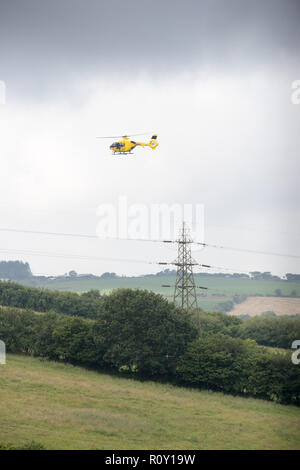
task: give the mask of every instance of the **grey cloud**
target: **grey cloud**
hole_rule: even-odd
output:
[[[217,67],[232,68],[274,65],[281,62],[294,63],[298,57],[300,6],[297,0],[269,0],[259,1],[231,0],[224,2],[220,0],[168,0],[147,2],[143,0],[112,0],[108,1],[92,0],[25,0],[1,1],[0,40],[1,75],[20,89],[34,87],[36,92],[44,87],[53,85],[63,77],[66,83],[74,77],[83,78],[92,74],[120,75],[136,74],[143,70],[156,75],[202,67]]]
[[[276,230],[282,226],[290,232],[298,232],[299,168],[299,107],[290,104],[291,82],[299,77],[300,5],[299,0],[206,0],[164,0],[148,2],[144,0],[51,0],[0,0],[0,80],[7,81],[7,105],[0,110],[2,135],[0,145],[3,160],[0,208],[6,226],[43,230],[93,233],[96,222],[96,207],[102,202],[116,201],[119,194],[127,194],[131,202],[204,202],[209,225],[254,225],[259,232],[271,221]],[[137,132],[155,127],[161,140],[159,150],[155,154],[139,153],[131,160],[116,160],[111,158],[106,147],[94,135],[115,135],[124,125]],[[88,266],[86,262],[71,266],[70,261],[29,259],[35,271],[59,272],[73,268],[80,270],[131,272],[130,267]],[[237,266],[253,264],[253,268],[260,268],[259,258],[235,260],[217,253],[212,260],[208,251],[202,262]],[[44,240],[38,248],[47,251],[93,254],[94,247],[61,245]],[[242,244],[238,235],[218,233],[210,230],[207,241],[229,245]],[[2,239],[2,246],[36,249],[36,242],[28,238],[12,240]],[[285,272],[299,270],[295,265],[278,266],[276,260],[262,260],[263,268]],[[279,240],[272,250],[298,252],[299,240],[287,245]],[[143,258],[143,252],[136,253],[136,245],[122,248],[116,257],[122,257],[122,250],[134,259]],[[252,248],[268,248],[270,240],[254,238]],[[154,247],[149,257],[160,259]],[[191,71],[186,81],[179,73]],[[183,168],[187,175],[183,183]]]

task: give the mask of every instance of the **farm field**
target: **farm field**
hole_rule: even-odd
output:
[[[300,314],[300,298],[289,298],[267,297],[248,297],[244,302],[235,305],[233,310],[228,313],[231,315],[242,315],[247,314],[251,316],[259,315],[264,312],[268,311],[272,311],[278,315],[291,315]]]
[[[201,286],[208,287],[207,293],[200,290],[198,299],[200,307],[208,311],[218,310],[218,304],[227,300],[231,300],[234,295],[240,295],[244,294],[253,296],[257,295],[268,296],[274,295],[276,289],[280,289],[282,295],[290,295],[294,291],[293,295],[300,296],[300,282],[281,281],[272,280],[268,281],[232,278],[222,278],[207,276],[195,276],[196,284]],[[112,279],[82,279],[78,278],[47,280],[34,279],[26,281],[26,285],[59,290],[66,290],[80,292],[84,292],[93,289],[99,290],[103,293],[122,287],[148,289],[172,299],[173,293],[173,288],[163,288],[161,284],[165,284],[173,286],[175,282],[175,276],[142,276],[140,277],[127,277]]]
[[[285,406],[266,401],[247,398],[227,396],[220,393],[201,391],[150,382],[141,382],[98,373],[69,365],[9,354],[7,358],[7,364],[0,366],[0,444],[24,445],[32,440],[41,444],[48,449],[234,449],[300,449],[300,409],[292,406]]]

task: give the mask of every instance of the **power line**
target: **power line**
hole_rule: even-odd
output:
[[[209,247],[218,249],[222,249],[241,252],[246,252],[254,254],[259,254],[273,256],[287,257],[300,259],[300,255],[289,254],[285,254],[281,253],[264,251],[247,249],[245,248],[239,248],[226,246],[209,244],[207,243],[197,242],[193,242],[199,245],[206,247]]]
[[[224,267],[218,267],[210,265],[197,263],[192,261],[190,263],[186,258],[186,262],[179,262],[178,259],[173,262],[158,262],[146,260],[127,259],[121,258],[93,257],[81,255],[73,254],[57,253],[43,252],[35,250],[26,250],[8,249],[0,248],[0,253],[13,254],[20,254],[58,258],[75,259],[79,260],[104,261],[122,262],[133,263],[138,263],[156,265],[176,265],[181,272],[183,268],[187,269],[190,272],[191,269],[196,266],[208,268],[221,269],[229,269]],[[225,295],[231,293],[226,290],[222,289],[214,288],[203,286],[199,286],[195,284],[195,288],[217,292],[219,292]],[[164,284],[160,287],[168,288],[175,287],[175,285],[171,286],[171,285]],[[180,243],[177,245],[180,247],[185,246]],[[191,286],[188,282],[187,286],[190,288]],[[240,274],[249,274],[244,272],[243,272]],[[182,286],[185,286],[184,282]]]
[[[53,236],[67,237],[82,238],[104,240],[109,240],[145,242],[166,243],[178,243],[178,241],[174,240],[148,239],[144,238],[135,238],[105,237],[100,237],[96,235],[88,234],[68,233],[43,231],[27,230],[7,228],[0,228],[0,232],[22,233]],[[260,254],[270,256],[277,256],[281,257],[290,258],[300,259],[300,255],[290,254],[249,249],[247,248],[240,248],[214,244],[199,242],[190,241],[191,244],[199,245],[205,247],[241,252],[245,252],[253,254]]]
[[[0,231],[5,232],[25,233],[30,234],[44,235],[57,236],[67,237],[86,238],[93,238],[95,239],[100,238],[95,235],[79,234],[68,233],[54,232],[42,231],[26,230],[18,229],[4,228],[0,228]]]
[[[161,287],[166,288],[174,287],[174,294],[173,299],[175,303],[179,301],[182,307],[188,309],[193,308],[197,308],[197,298],[196,289],[221,292],[225,295],[223,290],[212,288],[205,286],[200,286],[195,284],[193,269],[196,266],[208,268],[213,268],[217,269],[217,267],[211,265],[198,263],[192,258],[191,249],[192,240],[190,237],[189,232],[184,222],[183,223],[182,229],[179,240],[177,240],[178,246],[178,258],[173,262],[159,262],[160,265],[173,265],[177,266],[177,272],[175,285],[166,284],[162,284]]]
[[[64,259],[84,260],[93,261],[106,261],[115,262],[138,263],[152,265],[175,265],[179,270],[182,264],[175,261],[176,262],[161,262],[145,260],[130,259],[118,258],[98,257],[73,254],[46,252],[34,250],[26,250],[12,249],[0,248],[0,253],[8,254],[34,256],[35,256]],[[213,265],[201,264],[196,262],[194,263],[186,263],[188,267],[196,266],[214,269],[229,270],[229,268],[212,266]],[[206,289],[205,287],[200,286],[196,286],[197,288]],[[246,272],[241,272],[241,274],[251,274]],[[161,287],[172,287],[165,285]]]
[[[94,257],[82,255],[70,254],[61,253],[41,252],[34,250],[26,250],[10,249],[6,249],[0,248],[0,253],[15,254],[21,254],[37,256],[41,256],[59,258],[73,259],[86,260],[107,261],[126,262],[134,263],[153,264],[158,264],[147,260],[138,260],[119,258]]]
[[[50,257],[72,259],[88,260],[105,261],[128,262],[137,263],[157,265],[174,265],[178,266],[178,262],[163,262],[144,260],[131,259],[119,258],[99,257],[83,255],[60,253],[46,252],[35,250],[14,249],[6,248],[0,248],[0,253],[15,254],[22,254],[29,255]],[[196,262],[191,264],[192,266],[196,266],[215,269],[229,269],[227,268],[217,267],[212,265],[202,264]]]
[[[72,259],[88,260],[105,261],[127,262],[147,264],[158,265],[163,265],[167,266],[174,265],[178,266],[178,262],[163,262],[144,260],[117,258],[99,257],[82,255],[61,253],[46,252],[35,250],[14,249],[6,248],[0,248],[0,253],[13,254],[23,254],[28,255],[50,257]],[[243,274],[250,274],[250,272],[231,268],[198,263],[194,262],[190,265],[210,269],[218,269]]]
[[[273,233],[289,236],[300,237],[300,233],[294,232],[290,232],[274,229],[263,229],[259,228],[259,229],[252,227],[241,227],[231,226],[229,227],[217,225],[211,224],[213,225],[208,225],[207,228],[208,230],[212,228],[212,229],[225,230],[235,231],[242,232],[249,232],[264,233],[275,234]]]
[[[54,232],[46,231],[26,230],[20,229],[4,228],[0,228],[0,232],[5,232],[20,233],[52,236],[67,237],[82,238],[102,240],[136,241],[140,242],[173,243],[173,241],[156,239],[152,239],[138,238],[132,239],[134,238],[106,237],[101,237],[97,235],[89,234],[70,233],[66,232]]]

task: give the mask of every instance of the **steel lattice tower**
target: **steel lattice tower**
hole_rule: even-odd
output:
[[[193,273],[193,266],[198,264],[193,259],[191,253],[191,244],[193,240],[190,237],[189,231],[184,223],[180,232],[179,239],[176,241],[178,245],[178,256],[176,262],[174,263],[177,267],[177,275],[174,294],[174,301],[180,304],[185,309],[197,308],[197,301],[196,290]]]

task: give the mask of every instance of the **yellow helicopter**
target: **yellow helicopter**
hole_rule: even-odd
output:
[[[132,150],[138,146],[144,147],[148,146],[154,150],[158,146],[157,137],[156,133],[152,136],[149,142],[137,142],[129,138],[138,135],[146,135],[144,134],[131,134],[133,135],[114,136],[96,137],[99,138],[111,138],[109,139],[118,138],[123,138],[118,141],[111,144],[110,147],[113,155],[124,155],[133,154]]]

